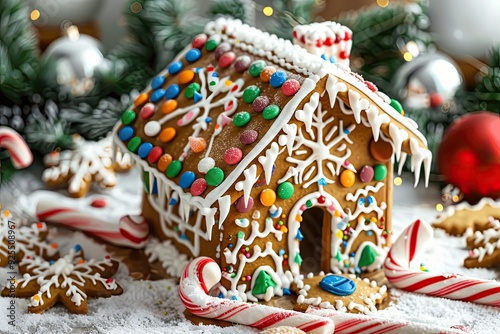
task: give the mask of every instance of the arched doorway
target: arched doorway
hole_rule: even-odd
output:
[[[300,253],[302,258],[301,271],[302,274],[307,274],[311,272],[317,274],[321,271],[330,272],[330,246],[331,230],[331,216],[324,207],[316,206],[318,207],[311,207],[302,213],[302,220],[300,230],[303,236],[303,239],[300,243]]]

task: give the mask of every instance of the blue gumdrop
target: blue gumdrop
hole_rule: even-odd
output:
[[[193,98],[195,103],[200,101],[203,98],[201,94],[200,93],[195,91],[194,93],[194,97]]]
[[[150,98],[153,103],[156,103],[160,101],[164,96],[166,91],[163,89],[157,89],[152,93]]]
[[[147,157],[151,150],[152,150],[153,146],[151,143],[146,143],[148,142],[144,143],[143,143],[139,146],[138,153],[139,156],[144,159]]]
[[[176,84],[171,84],[166,90],[164,94],[164,95],[167,100],[172,99],[174,99],[179,95],[180,91],[180,87]]]
[[[192,62],[196,61],[197,60],[201,57],[201,52],[199,49],[195,48],[193,48],[186,53],[185,58],[187,61]]]
[[[127,141],[133,137],[135,132],[133,128],[130,126],[124,126],[118,133],[119,138],[123,141]]]
[[[153,90],[156,90],[162,87],[165,82],[165,77],[161,75],[159,75],[154,78],[151,83],[151,86]]]
[[[168,67],[168,72],[171,74],[175,74],[179,72],[182,68],[183,64],[181,63],[183,62],[177,61],[173,63]]]
[[[287,80],[287,76],[285,72],[283,71],[276,71],[271,75],[269,83],[274,87],[277,88],[281,87],[286,80]]]
[[[299,228],[297,231],[296,238],[298,241],[302,241],[304,237]]]
[[[348,296],[352,294],[356,291],[356,287],[355,282],[348,278],[343,276],[337,275],[327,275],[321,280],[319,284],[322,289],[334,295],[339,296]]]
[[[196,176],[193,172],[189,171],[185,171],[181,176],[179,180],[179,186],[184,189],[191,187],[196,178]]]

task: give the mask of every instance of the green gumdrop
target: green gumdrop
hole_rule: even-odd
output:
[[[133,122],[136,117],[136,113],[131,110],[126,110],[122,115],[121,120],[123,125],[128,125],[132,122]]]
[[[251,75],[254,77],[258,77],[266,65],[266,62],[262,60],[258,60],[254,62],[253,62],[250,67],[249,70],[250,75]]]
[[[256,279],[254,287],[252,291],[253,296],[254,295],[258,295],[265,294],[268,288],[271,287],[275,288],[277,285],[273,280],[271,276],[265,271],[261,270],[258,275]]]
[[[205,45],[206,50],[208,51],[212,51],[216,49],[218,45],[218,44],[215,40],[211,39],[213,40],[208,40]]]
[[[375,262],[376,259],[378,255],[376,251],[369,245],[367,245],[364,247],[357,265],[360,268],[368,266]]]
[[[385,165],[381,164],[377,164],[374,168],[374,179],[377,181],[381,181],[385,179],[387,175],[387,169]]]
[[[260,94],[260,88],[254,85],[248,87],[244,90],[243,97],[244,102],[251,104]]]
[[[138,149],[142,141],[140,140],[142,139],[136,136],[137,137],[132,138],[129,142],[127,146],[130,151],[136,153]]]
[[[173,160],[168,166],[166,170],[166,174],[169,178],[173,178],[177,176],[180,172],[182,168],[182,162],[178,160]]]
[[[238,127],[242,127],[249,123],[251,119],[251,115],[247,112],[245,111],[243,111],[238,113],[234,116],[233,121],[234,125]]]
[[[279,185],[277,191],[279,198],[284,199],[288,199],[292,197],[294,192],[294,187],[291,182],[286,181]]]
[[[216,167],[209,169],[205,176],[205,179],[208,185],[216,187],[222,183],[224,179],[224,173],[221,168]]]
[[[262,116],[264,119],[269,120],[273,119],[278,116],[281,110],[280,109],[277,105],[272,104],[272,105],[267,106],[263,111]]]
[[[403,113],[403,108],[400,102],[395,99],[391,99],[390,105],[399,113]]]
[[[194,97],[194,93],[200,91],[201,87],[198,83],[192,83],[186,88],[185,95],[186,97],[190,99]]]

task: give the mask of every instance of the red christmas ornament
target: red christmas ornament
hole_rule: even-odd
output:
[[[468,202],[475,202],[486,196],[495,199],[500,198],[500,116],[490,112],[475,112],[461,117],[450,126],[445,133],[439,148],[437,157],[438,167],[441,173],[445,177],[445,181],[459,188]]]

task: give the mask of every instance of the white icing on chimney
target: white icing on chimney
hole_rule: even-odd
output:
[[[349,66],[349,59],[352,43],[352,31],[348,28],[338,23],[330,21],[319,23],[313,23],[306,25],[298,25],[294,27],[293,34],[293,38],[294,44],[298,45],[304,48],[310,53],[321,57],[334,63],[340,63]]]

